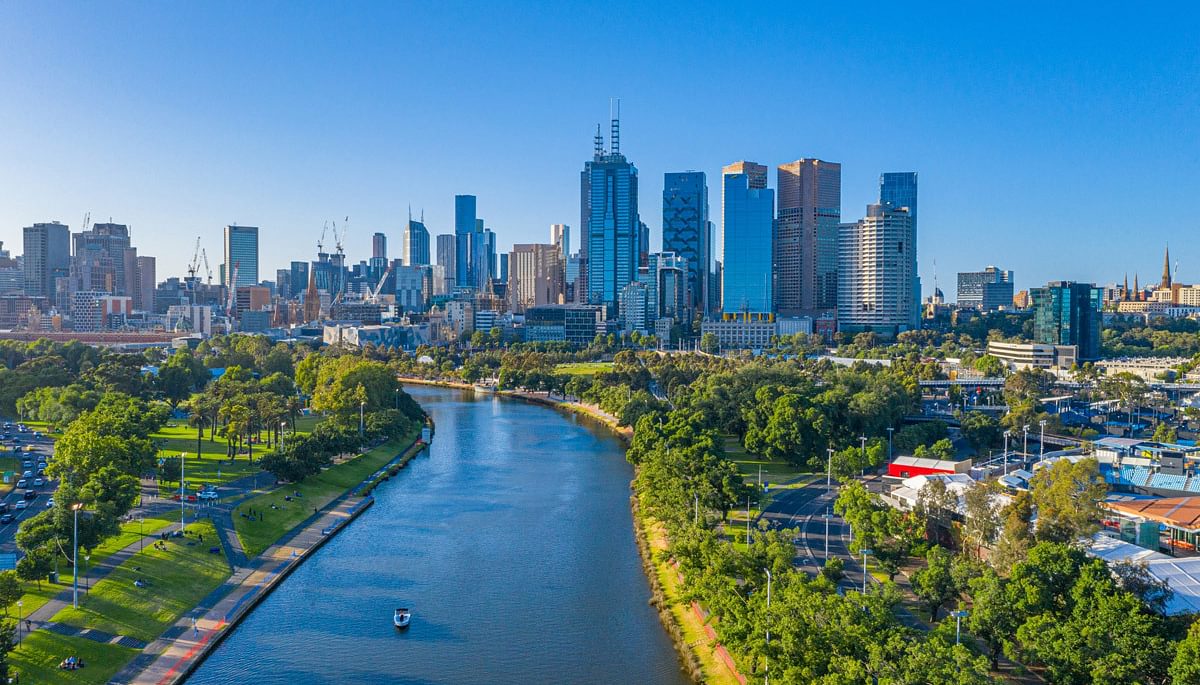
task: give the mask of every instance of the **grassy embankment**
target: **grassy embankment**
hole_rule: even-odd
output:
[[[613,362],[577,362],[558,364],[555,368],[556,373],[572,375],[593,375],[603,372],[611,371],[613,367]]]
[[[223,554],[211,554],[208,549],[216,543],[215,531],[210,521],[202,520],[188,525],[188,537],[168,539],[165,551],[149,544],[95,584],[81,599],[79,608],[66,607],[50,619],[58,623],[127,636],[150,642],[197,605],[201,599],[219,586],[229,575],[229,568]],[[28,682],[105,682],[136,654],[137,650],[87,639],[66,637],[39,630],[28,637],[20,650],[12,655],[12,665]],[[74,673],[59,671],[57,665],[64,657],[81,656],[88,666]],[[134,584],[139,578],[149,584],[141,589]],[[117,543],[109,540],[106,545],[114,548]],[[197,540],[197,535],[204,536],[204,543]]]
[[[354,458],[338,463],[296,485],[290,485],[255,497],[239,505],[234,514],[235,529],[247,555],[252,557],[260,554],[287,532],[354,486],[360,483],[394,458],[419,435],[419,425],[413,432],[398,439],[389,441]],[[257,517],[261,512],[262,520],[251,520],[240,515],[252,507]],[[297,490],[301,497],[292,496]]]

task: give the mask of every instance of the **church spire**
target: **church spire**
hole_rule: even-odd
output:
[[[1131,299],[1130,294],[1129,281],[1127,271],[1124,276],[1123,295],[1123,300],[1128,301]]]
[[[1161,285],[1161,289],[1170,289],[1172,286],[1172,281],[1170,268],[1169,245],[1167,245],[1164,257],[1163,269]]]

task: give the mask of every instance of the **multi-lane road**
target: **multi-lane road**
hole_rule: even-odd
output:
[[[17,458],[14,477],[11,482],[0,486],[4,488],[0,500],[12,518],[8,523],[0,523],[0,553],[8,553],[16,551],[14,537],[20,522],[44,510],[50,495],[57,486],[57,482],[44,477],[42,486],[35,486],[39,463],[48,462],[53,458],[53,441],[44,435],[36,437],[33,430],[20,431],[19,424],[0,421],[0,440],[7,446],[21,450],[3,453]],[[25,490],[34,490],[37,494],[24,509],[17,509],[17,503],[26,499]],[[26,481],[25,487],[17,487],[17,483],[22,480]],[[33,446],[33,452],[26,451],[27,446]],[[23,474],[28,471],[32,474],[24,479]]]
[[[773,528],[791,529],[796,533],[795,542],[797,549],[796,566],[812,574],[818,574],[829,556],[840,558],[844,561],[844,576],[840,584],[843,588],[862,587],[862,568],[849,552],[849,528],[841,517],[833,513],[833,502],[836,497],[836,483],[828,490],[823,477],[805,486],[778,491],[771,503],[763,510],[761,517]]]

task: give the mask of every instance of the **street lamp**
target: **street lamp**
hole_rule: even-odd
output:
[[[1003,467],[1004,475],[1007,475],[1007,470],[1009,447],[1009,441],[1011,430],[1006,430],[1004,433],[1004,449],[1002,458],[1003,460]]]
[[[867,463],[866,452],[866,448],[865,450],[867,439],[865,436],[860,436],[861,446],[861,454],[863,469],[862,467],[861,475],[865,478],[865,467]]]
[[[23,614],[23,601],[19,599],[16,603],[18,610],[18,614],[19,616],[17,628],[18,644],[20,643],[22,634]]]
[[[1030,427],[1027,423],[1023,427],[1024,436],[1023,439],[1023,459],[1027,458],[1028,454],[1027,444],[1028,436],[1028,432]]]
[[[279,449],[281,452],[284,448],[285,434],[286,426],[286,422],[281,421],[280,425],[279,434]]]
[[[957,610],[950,614],[956,618],[956,645],[960,644],[961,636],[961,622],[963,618],[967,616],[969,612],[966,610]]]
[[[395,404],[395,408],[398,412],[399,406],[399,388],[395,388],[394,391]]]
[[[90,588],[89,581],[87,574],[90,568],[90,554],[85,554],[84,558],[85,560],[85,570],[84,574],[85,586],[85,595],[89,592]]]
[[[186,459],[186,452],[181,452],[180,457],[181,474],[180,475],[180,502],[181,506],[180,511],[180,535],[184,532],[185,527],[186,509],[185,469]]]
[[[1045,428],[1047,421],[1043,419],[1039,421],[1040,428],[1039,451],[1039,463],[1044,456],[1044,446]]]
[[[138,517],[139,527],[139,551],[144,551],[144,516]]]
[[[81,503],[72,504],[73,516],[73,554],[72,558],[73,570],[73,588],[72,592],[73,608],[78,608],[78,513],[84,504]]]
[[[888,458],[889,464],[892,460],[893,456],[893,437],[894,427],[890,426],[887,428],[888,436]]]
[[[365,401],[360,401],[360,440],[364,435],[364,421]]]
[[[863,556],[863,580],[862,593],[865,595],[867,587],[868,570],[867,563],[867,556],[873,554],[873,550],[869,549],[863,549],[861,552]]]
[[[769,611],[771,600],[771,593],[772,575],[769,569],[764,567],[763,570],[767,576],[767,603],[768,623],[766,629],[766,643],[769,647],[770,638],[769,619],[770,618]],[[764,676],[764,685],[766,685],[769,681],[769,656],[768,654]]]

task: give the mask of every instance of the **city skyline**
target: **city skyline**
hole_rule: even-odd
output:
[[[1200,173],[1192,113],[1197,101],[1197,53],[1142,27],[1153,18],[1109,10],[1070,14],[1072,29],[1045,41],[1047,30],[966,8],[941,22],[955,21],[972,42],[939,33],[931,17],[884,8],[875,19],[894,28],[885,34],[854,26],[848,13],[826,7],[804,20],[776,10],[752,21],[703,5],[682,19],[681,30],[697,33],[719,23],[721,31],[681,54],[711,76],[705,92],[717,93],[735,83],[747,92],[696,118],[668,80],[683,71],[648,40],[636,55],[618,55],[587,79],[577,78],[581,61],[598,59],[597,46],[569,52],[599,10],[575,9],[579,23],[555,15],[506,17],[481,8],[468,19],[457,39],[421,31],[438,23],[438,8],[363,7],[347,14],[320,8],[281,14],[282,28],[254,50],[210,49],[213,32],[228,31],[226,45],[242,45],[269,10],[214,5],[202,17],[162,8],[128,6],[90,13],[15,3],[0,9],[0,79],[21,107],[0,112],[6,130],[0,184],[22,189],[0,207],[0,240],[17,246],[23,227],[58,220],[79,232],[85,212],[127,225],[142,253],[158,256],[158,275],[183,274],[197,235],[211,255],[219,253],[224,225],[261,226],[262,274],[314,257],[322,223],[349,214],[348,261],[367,260],[375,231],[400,245],[406,205],[424,211],[431,236],[452,231],[455,194],[475,194],[503,253],[516,243],[541,242],[548,224],[578,222],[577,174],[594,122],[606,120],[608,97],[623,98],[624,149],[640,169],[640,214],[650,227],[652,252],[662,243],[658,206],[664,173],[694,169],[716,180],[724,164],[751,158],[772,168],[799,158],[832,159],[842,164],[842,221],[854,221],[875,196],[879,174],[900,169],[920,172],[924,197],[918,259],[924,296],[937,285],[951,293],[955,273],[1002,262],[1015,272],[1019,290],[1060,278],[1112,283],[1127,271],[1154,279],[1163,242],[1173,241],[1182,281],[1200,281],[1200,250],[1181,237],[1106,249],[1106,242],[1137,233],[1143,221],[1195,230],[1189,199]],[[740,58],[725,66],[739,40],[773,56],[787,43],[809,45],[796,57],[827,97],[802,110],[767,107],[800,83],[796,76],[756,69],[747,80]],[[373,95],[388,69],[399,65],[430,96],[397,116],[398,101]],[[883,74],[903,74],[888,111],[877,115],[844,107]],[[311,39],[328,29],[362,33],[364,39],[342,54],[301,55]],[[637,40],[671,11],[665,8],[631,8],[619,19]],[[411,24],[412,52],[393,49],[369,25]],[[107,29],[121,25],[141,30],[143,45],[100,50]],[[488,173],[519,145],[525,167],[519,179]],[[50,54],[32,49],[31,39],[52,30],[67,49]],[[463,52],[478,74],[436,64],[445,51]],[[871,40],[876,56],[833,55],[839,37],[850,47]],[[469,107],[447,97],[447,87],[473,89]],[[519,87],[509,73],[534,74],[539,88]],[[300,69],[282,68],[270,51],[300,60]],[[90,107],[62,107],[63,102],[105,102],[105,115]],[[191,68],[145,57],[154,52],[172,54]],[[487,101],[494,116],[476,117],[476,100]],[[506,54],[497,66],[469,56]],[[543,51],[560,57],[558,65],[543,65]],[[551,36],[538,46],[527,39],[534,34]],[[373,129],[379,137],[353,134],[355,128]],[[1037,62],[1020,54],[1036,44]],[[718,257],[722,227],[714,216]],[[494,31],[520,21],[529,28]],[[1122,174],[1098,174],[1117,163]]]

